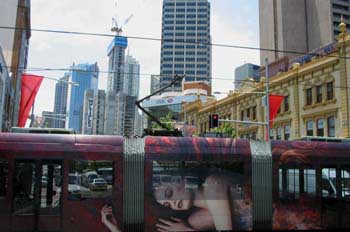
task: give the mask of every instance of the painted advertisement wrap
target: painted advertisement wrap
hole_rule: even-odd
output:
[[[189,143],[180,143],[180,141],[171,141],[154,138],[147,140],[147,145],[155,150],[146,153],[147,162],[146,166],[145,219],[147,231],[209,231],[251,230],[252,226],[250,174],[249,166],[245,165],[244,158],[228,154],[230,143],[210,155],[210,146],[219,140],[210,139],[204,140],[185,140]],[[215,147],[220,145],[216,143]]]

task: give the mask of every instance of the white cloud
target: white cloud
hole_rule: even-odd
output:
[[[118,11],[118,18],[122,23],[130,14],[134,15],[130,22],[124,28],[124,35],[161,38],[161,16],[162,0],[119,0],[116,9],[113,0],[62,0],[58,1],[34,0],[32,4],[32,28],[52,29],[99,33],[109,33],[113,18]],[[107,71],[108,60],[106,50],[111,38],[33,32],[30,47],[29,67],[67,68],[73,63],[98,62],[100,70]],[[211,1],[212,9],[211,34],[214,43],[219,43],[252,46],[257,46],[257,33],[255,28],[250,29],[247,25],[251,20],[236,22],[237,17],[221,12],[220,8],[215,6],[222,0]],[[212,73],[214,77],[231,78],[231,80],[225,80],[213,79],[213,91],[227,91],[233,88],[233,80],[234,68],[245,61],[259,63],[259,56],[257,51],[212,47]],[[141,63],[141,72],[147,74],[159,74],[160,60],[160,42],[129,39],[130,54]],[[38,115],[44,110],[53,110],[55,81],[44,80],[36,101],[35,111]],[[141,76],[141,96],[149,93],[149,76]],[[107,81],[107,74],[100,73],[99,88],[105,89]],[[39,72],[46,76],[56,78],[63,76],[63,72]],[[245,8],[243,12],[250,12]]]

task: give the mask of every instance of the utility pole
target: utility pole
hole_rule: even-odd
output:
[[[268,62],[268,58],[265,58],[265,62],[266,80],[266,105],[265,109],[266,115],[266,134],[266,141],[269,142],[270,138],[270,109],[269,92],[269,73]]]

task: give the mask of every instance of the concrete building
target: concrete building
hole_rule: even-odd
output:
[[[185,82],[182,86],[182,92],[165,92],[160,95],[153,96],[149,99],[145,100],[142,105],[147,111],[151,112],[154,116],[158,118],[165,117],[169,114],[172,115],[174,120],[179,122],[183,120],[182,115],[182,105],[188,103],[193,102],[199,99],[204,102],[210,98],[211,92],[211,88],[207,82]],[[148,118],[148,127],[151,127],[152,125],[151,121]]]
[[[56,120],[53,121],[53,128],[65,128],[66,122],[67,116],[66,118],[67,110],[67,103],[68,87],[68,83],[70,74],[66,72],[62,78],[60,78],[60,81],[56,83],[55,90],[54,112]]]
[[[279,50],[306,53],[314,50],[327,44],[334,42],[339,32],[338,27],[342,14],[347,23],[349,23],[350,11],[350,2],[341,0],[265,0],[259,2],[260,28],[260,47],[262,48]],[[274,61],[286,56],[292,59],[302,54],[286,53],[274,51],[261,51],[261,64],[264,64],[264,60],[267,56],[270,62]]]
[[[84,95],[83,120],[82,125],[82,133],[85,134],[92,134],[103,135],[104,133],[104,128],[105,106],[105,99],[106,95],[104,90],[93,91],[92,89],[86,89]]]
[[[98,90],[97,95],[95,92],[94,98],[94,102],[93,121],[93,134],[102,135],[104,134],[104,124],[105,110],[106,98],[106,94],[104,90]]]
[[[27,65],[27,61],[29,41],[31,34],[30,6],[32,1],[28,0],[2,0],[0,10],[0,21],[3,26],[11,27],[20,29],[0,29],[0,46],[2,50],[6,65],[8,68],[8,73],[11,73],[11,79],[5,94],[5,102],[2,128],[3,127],[4,131],[9,131],[12,126],[17,126],[18,122],[18,117],[21,93],[21,79],[23,71]]]
[[[254,64],[248,63],[245,64],[236,68],[235,70],[234,81],[235,81],[234,86],[235,86],[234,89],[239,89],[243,81],[248,78],[254,79],[257,82],[261,81],[260,80],[260,66]]]
[[[139,97],[140,79],[140,65],[138,61],[136,59],[129,55],[127,55],[125,59],[125,71],[124,84],[124,88],[123,92],[127,95],[130,96],[134,96],[137,98]]]
[[[40,123],[40,126],[37,127],[46,128],[53,128],[54,126],[54,122],[56,117],[54,112],[47,111],[43,111],[42,113],[42,117],[41,117],[42,119]]]
[[[84,93],[84,98],[83,113],[82,130],[82,134],[89,134],[89,135],[93,134],[93,120],[94,106],[95,108],[96,104],[94,104],[94,91],[91,89],[86,89]]]
[[[175,74],[186,74],[186,81],[206,81],[211,84],[211,46],[205,45],[211,42],[210,27],[210,4],[208,0],[163,0],[162,19],[162,33],[160,79],[160,87],[166,85],[171,81]],[[174,85],[175,88],[168,90],[182,92],[181,83]]]
[[[128,43],[128,42],[126,37],[122,37],[116,36],[112,41],[108,47],[107,52],[109,59],[109,65],[108,69],[109,73],[108,75],[107,90],[109,92],[116,92],[123,91],[124,89],[125,58],[125,51],[127,47]]]
[[[291,63],[288,71],[278,73],[270,78],[270,93],[284,96],[284,100],[270,130],[271,139],[281,140],[298,139],[308,136],[350,138],[350,88],[344,88],[344,86],[350,86],[350,62],[342,57],[346,57],[350,56],[350,37],[346,30],[346,26],[343,22],[339,27],[341,32],[338,37],[338,42],[324,47],[322,50],[324,55],[320,57],[315,56],[311,59],[300,59],[308,61],[302,64],[296,63]],[[187,112],[186,116],[188,121],[194,121],[197,133],[209,132],[209,114],[218,113],[220,119],[247,120],[261,122],[265,122],[265,110],[262,104],[263,93],[248,94],[245,92],[260,92],[265,90],[264,76],[262,81],[258,83],[243,84],[242,88],[242,93],[233,93],[223,99],[209,103],[203,103],[198,101],[185,105],[183,110]],[[264,139],[266,135],[266,127],[255,125],[248,125],[236,123],[234,126],[238,137]]]
[[[116,93],[114,92],[108,92],[106,96],[105,112],[104,123],[104,134],[108,135],[112,135],[133,136],[134,134],[134,129],[135,109],[135,105],[136,97],[132,96],[128,96],[121,92]]]
[[[99,71],[97,63],[92,64],[80,64],[72,66],[72,71],[70,77],[70,81],[77,83],[80,86],[70,85],[69,84],[68,95],[69,93],[67,106],[69,107],[68,114],[68,129],[74,129],[78,134],[82,132],[83,108],[84,102],[84,94],[85,90],[90,89],[97,92],[98,86],[98,79]]]
[[[0,132],[2,131],[3,121],[3,116],[5,113],[4,109],[5,105],[5,101],[6,91],[8,89],[10,82],[10,80],[8,74],[6,65],[5,60],[2,53],[1,46],[0,47]]]

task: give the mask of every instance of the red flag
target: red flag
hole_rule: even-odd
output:
[[[269,100],[270,108],[269,106],[270,114],[270,127],[274,126],[273,125],[273,122],[276,116],[279,109],[284,98],[284,96],[276,95],[269,95]]]
[[[43,79],[43,76],[32,75],[30,74],[24,74],[22,75],[21,88],[21,97],[19,113],[18,126],[20,127],[24,127],[26,123],[31,108],[34,102],[37,93],[39,89]]]

